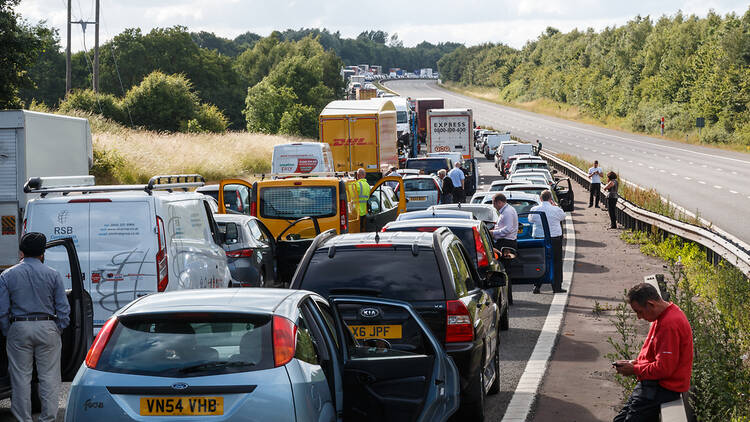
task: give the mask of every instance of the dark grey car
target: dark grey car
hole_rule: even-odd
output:
[[[277,278],[277,267],[275,255],[275,242],[270,232],[261,221],[254,217],[236,214],[213,214],[222,237],[222,246],[226,252],[228,265],[232,279],[232,285],[236,287],[264,287],[273,286]]]

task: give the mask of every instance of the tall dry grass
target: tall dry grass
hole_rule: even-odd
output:
[[[82,114],[78,116],[88,118],[92,129],[94,152],[94,166],[92,170],[99,184],[121,184],[144,183],[154,175],[163,174],[198,173],[208,181],[216,181],[226,178],[238,178],[253,180],[255,174],[270,172],[273,147],[277,144],[310,140],[305,138],[242,132],[228,132],[224,134],[202,133],[197,134],[185,133],[161,133],[126,128],[99,116]]]

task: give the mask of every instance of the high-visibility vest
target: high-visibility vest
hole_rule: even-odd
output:
[[[360,216],[364,216],[367,215],[367,202],[369,198],[370,194],[370,186],[364,178],[357,181],[358,188],[358,192],[359,206]]]

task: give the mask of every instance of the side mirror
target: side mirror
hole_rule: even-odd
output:
[[[234,244],[238,242],[239,238],[238,229],[236,223],[227,223],[225,226],[225,231],[224,236],[223,243],[228,244]]]
[[[489,272],[488,275],[486,284],[488,288],[499,287],[504,287],[507,283],[507,274],[504,272]]]
[[[515,259],[517,256],[517,251],[515,248],[509,247],[504,247],[502,248],[501,249],[501,255],[503,259]]]

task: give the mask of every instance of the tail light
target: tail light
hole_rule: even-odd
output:
[[[473,226],[473,231],[476,251],[477,255],[478,263],[478,267],[484,267],[489,265],[488,257],[486,252],[479,232],[477,228]]]
[[[254,201],[253,201],[250,206],[250,215],[254,217],[257,217],[257,203]]]
[[[166,244],[166,234],[163,221],[160,217],[157,217],[157,226],[158,242],[159,249],[156,255],[156,260],[157,288],[157,292],[164,292],[168,284],[168,264]]]
[[[86,356],[85,361],[86,366],[90,368],[95,369],[98,363],[100,357],[109,340],[114,329],[117,324],[117,317],[111,317],[104,325],[98,334],[93,343]]]
[[[348,213],[347,202],[345,199],[341,199],[339,204],[340,224],[340,234],[347,233],[348,231]]]
[[[447,310],[446,343],[465,342],[472,342],[474,338],[474,332],[471,317],[466,307],[462,301],[458,300],[446,301]]]
[[[289,362],[294,357],[296,350],[296,337],[297,327],[292,321],[280,316],[273,316],[272,326],[273,338],[273,347],[275,367],[283,366]]]
[[[248,258],[252,257],[254,250],[252,249],[238,249],[240,250],[228,251],[226,252],[226,256],[230,258]]]
[[[416,230],[419,232],[433,232],[439,228],[437,227],[418,227]]]

